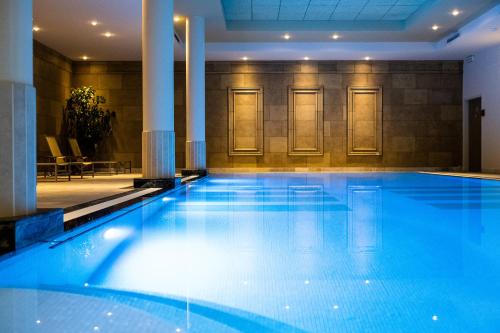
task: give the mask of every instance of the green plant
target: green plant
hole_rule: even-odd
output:
[[[66,100],[66,105],[63,111],[63,134],[67,137],[73,137],[77,139],[84,155],[94,157],[97,145],[112,133],[112,129],[111,118],[116,115],[108,110],[104,110],[101,106],[106,102],[104,97],[96,95],[96,90],[92,87],[83,86],[71,90],[70,98]]]

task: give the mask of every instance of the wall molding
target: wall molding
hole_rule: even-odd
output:
[[[264,152],[264,122],[263,87],[245,88],[238,88],[232,87],[228,89],[228,140],[229,156],[239,156],[243,155],[252,156],[261,156]],[[254,128],[252,132],[252,125]]]
[[[347,149],[348,155],[353,156],[365,155],[374,156],[381,156],[383,149],[383,113],[383,91],[382,87],[356,87],[350,86],[347,88],[348,102],[348,110]]]
[[[323,86],[310,88],[288,86],[288,155],[323,155],[324,127],[324,97]]]

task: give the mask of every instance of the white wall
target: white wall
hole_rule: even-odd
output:
[[[463,164],[466,171],[468,167],[468,101],[473,98],[482,97],[482,107],[486,112],[486,116],[482,118],[482,166],[484,172],[500,172],[500,45],[481,51],[474,55],[474,61],[471,63],[464,63],[464,84],[463,88],[464,104],[464,112],[463,117],[464,125]]]

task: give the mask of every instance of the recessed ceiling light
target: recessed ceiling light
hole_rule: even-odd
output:
[[[307,56],[306,55],[303,59],[307,61],[311,59]]]
[[[84,55],[80,58],[85,61],[89,59],[89,57],[85,55]]]
[[[341,37],[337,34],[333,34],[332,37],[335,41],[336,40],[340,38]]]
[[[289,40],[291,37],[291,35],[287,33],[283,35],[283,38],[287,40]]]
[[[33,26],[32,30],[35,32],[36,32],[40,31],[40,27],[37,26]]]
[[[366,61],[370,61],[371,59],[371,57],[367,56],[364,58]]]
[[[458,9],[452,9],[454,10],[450,13],[454,16],[457,16],[461,14],[461,11]]]
[[[173,22],[180,22],[181,21],[181,17],[176,15],[176,17],[175,15],[173,20],[175,21]]]
[[[440,27],[438,25],[434,24],[432,27],[432,30],[437,31]]]
[[[106,32],[102,34],[104,37],[109,38],[114,36],[114,34],[110,32]]]
[[[249,57],[246,56],[242,57],[243,62],[244,61],[247,61],[249,59],[247,58]]]
[[[90,21],[90,23],[92,26],[96,26],[100,23],[99,22],[95,20],[91,20],[93,21]]]

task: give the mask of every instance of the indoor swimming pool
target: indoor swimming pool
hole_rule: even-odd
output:
[[[280,174],[228,174],[212,175],[157,197],[150,198],[10,256],[0,257],[0,332],[277,332],[499,332],[500,326],[500,182],[416,173],[284,173]]]

